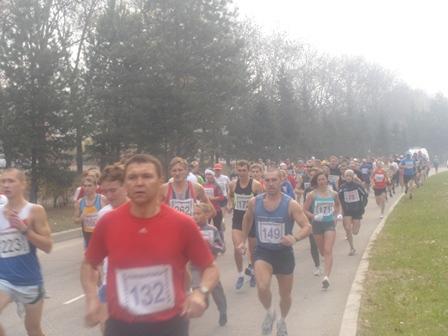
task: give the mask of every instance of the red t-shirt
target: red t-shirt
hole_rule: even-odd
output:
[[[164,321],[172,318],[181,313],[185,297],[185,279],[186,265],[189,260],[200,269],[204,269],[212,264],[214,259],[196,224],[193,219],[170,208],[163,203],[159,213],[151,218],[137,218],[130,213],[130,202],[104,215],[97,224],[85,255],[88,262],[94,266],[98,265],[108,256],[107,289],[107,298],[109,314],[113,318],[127,322],[151,322]]]
[[[384,170],[382,169],[377,169],[373,172],[372,176],[373,186],[375,189],[385,189],[387,186],[388,179],[386,174]]]

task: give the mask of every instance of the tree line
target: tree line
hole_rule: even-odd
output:
[[[75,161],[78,173],[82,171],[85,159],[93,159],[101,166],[116,161],[127,150],[151,152],[166,162],[175,155],[213,162],[218,158],[279,159],[311,156],[387,154],[400,153],[410,146],[421,145],[440,155],[446,154],[448,115],[448,99],[441,94],[433,96],[411,88],[386,69],[358,57],[335,57],[321,53],[311,46],[281,33],[264,34],[254,23],[240,17],[231,0],[5,0],[0,3],[0,138],[7,163],[29,169],[32,183],[31,198],[37,197],[40,185],[66,186],[73,175],[68,169]]]

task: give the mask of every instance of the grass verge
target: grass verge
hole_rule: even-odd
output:
[[[448,335],[448,171],[431,177],[422,188],[417,189],[413,199],[403,198],[389,217],[383,230],[375,244],[371,255],[369,268],[361,305],[358,335],[364,336],[397,335],[426,335],[431,336]]]
[[[67,230],[78,228],[79,226],[74,223],[74,211],[72,207],[69,206],[61,208],[52,208],[50,207],[46,208],[48,219],[51,229],[53,233],[62,231]]]

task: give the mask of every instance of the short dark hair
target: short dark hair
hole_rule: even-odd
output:
[[[247,167],[249,171],[250,167],[249,162],[245,160],[238,160],[236,164],[237,167]]]
[[[106,166],[103,171],[99,180],[99,184],[101,184],[104,182],[111,182],[118,181],[121,185],[124,181],[124,169],[123,165],[119,164],[115,164]]]
[[[126,161],[124,168],[124,176],[126,176],[127,170],[130,164],[145,164],[149,163],[154,165],[155,166],[158,177],[161,178],[163,177],[162,169],[162,165],[160,161],[154,156],[149,154],[136,154]]]

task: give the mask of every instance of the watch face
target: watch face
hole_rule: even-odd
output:
[[[207,287],[203,286],[200,287],[200,292],[207,295],[208,293],[209,295],[209,289]]]

